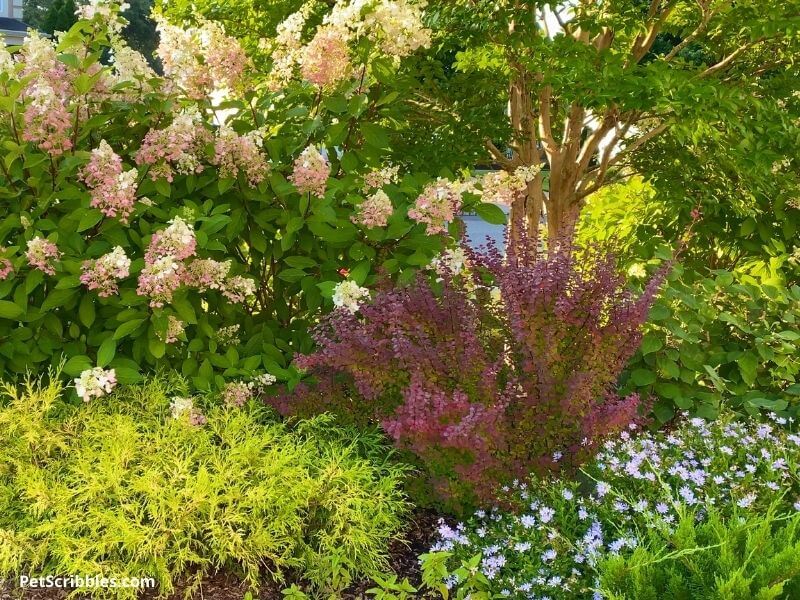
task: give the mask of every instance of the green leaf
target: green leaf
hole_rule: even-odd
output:
[[[84,326],[89,327],[93,324],[96,314],[94,303],[94,296],[87,294],[82,297],[79,307],[78,315],[81,322]]]
[[[308,257],[302,256],[287,256],[283,258],[283,261],[291,267],[299,269],[303,269],[314,268],[319,264],[316,261]]]
[[[800,333],[795,331],[791,331],[785,330],[787,331],[782,331],[776,334],[779,337],[784,340],[791,341],[795,341],[800,339]]]
[[[169,182],[164,178],[160,178],[155,181],[155,188],[158,193],[163,196],[169,198],[171,194],[171,186]]]
[[[94,226],[102,220],[103,216],[100,210],[96,209],[88,209],[83,212],[77,227],[77,231],[80,232],[84,231]]]
[[[165,355],[166,351],[166,344],[160,339],[152,337],[148,339],[148,348],[151,353],[156,359],[160,359]]]
[[[648,333],[643,339],[641,347],[641,351],[643,355],[651,354],[659,350],[663,347],[663,341],[659,335],[652,333]]]
[[[371,261],[367,260],[361,262],[355,267],[350,271],[348,278],[356,283],[361,286],[364,284],[370,271],[371,267]]]
[[[93,367],[90,359],[88,356],[80,355],[78,356],[74,356],[67,360],[63,368],[63,372],[70,377],[77,377],[82,372]]]
[[[377,124],[364,122],[360,126],[361,132],[367,144],[379,149],[389,149],[389,137],[385,128]]]
[[[742,378],[745,383],[750,386],[754,384],[756,380],[759,360],[756,354],[748,353],[740,357],[737,361]]]
[[[652,371],[645,369],[635,369],[631,374],[631,381],[638,387],[642,387],[647,386],[653,384],[656,380],[656,374]]]
[[[113,337],[116,341],[123,338],[133,333],[146,320],[140,317],[139,319],[134,319],[121,324],[114,333]]]
[[[14,303],[9,301],[0,301],[0,318],[10,319],[14,320],[23,315],[24,311],[21,307]]]
[[[655,304],[650,311],[649,318],[652,321],[658,321],[668,319],[671,313],[668,307],[661,304]]]
[[[488,223],[496,225],[502,225],[506,224],[507,220],[506,214],[504,212],[499,206],[489,203],[481,203],[476,206],[475,213]]]
[[[138,370],[130,367],[114,367],[117,381],[122,384],[129,385],[135,384],[143,379]]]
[[[97,353],[97,358],[98,366],[105,367],[114,359],[116,352],[116,342],[112,336],[108,336],[101,344]]]
[[[330,281],[326,281],[317,284],[317,286],[320,290],[324,298],[331,299],[333,295],[334,289],[338,282]]]

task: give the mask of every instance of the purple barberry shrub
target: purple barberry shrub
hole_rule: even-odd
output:
[[[494,247],[478,252],[467,249],[468,269],[456,275],[440,268],[437,273],[420,275],[412,285],[381,291],[355,314],[339,309],[325,317],[313,333],[318,347],[312,354],[296,358],[296,364],[310,374],[312,380],[274,403],[283,414],[305,414],[330,411],[360,423],[379,425],[398,447],[415,455],[438,498],[457,510],[498,499],[500,487],[516,479],[579,465],[604,439],[641,418],[640,399],[635,395],[620,398],[615,391],[617,378],[641,341],[641,328],[670,264],[665,265],[638,296],[629,290],[613,255],[598,248],[579,248],[567,237],[545,255],[537,249],[536,240],[523,236],[510,244],[505,257]]]

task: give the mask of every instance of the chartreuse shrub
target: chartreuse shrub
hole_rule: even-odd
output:
[[[467,592],[480,591],[483,598],[544,598],[571,600],[607,598],[731,598],[796,598],[800,584],[800,435],[793,433],[796,424],[774,414],[771,421],[736,421],[728,411],[711,423],[695,417],[669,432],[641,433],[635,427],[606,442],[600,452],[573,477],[529,478],[514,483],[504,490],[513,510],[501,507],[478,511],[457,525],[440,524],[439,539],[424,560],[429,577],[438,572],[438,582],[448,588],[452,597],[463,598]]]
[[[764,514],[745,514],[727,519],[722,518],[716,508],[710,506],[707,516],[699,520],[693,511],[682,516],[676,526],[657,525],[648,529],[646,538],[627,556],[617,554],[607,557],[599,565],[601,597],[611,600],[679,600],[693,598],[725,598],[730,600],[773,599],[790,599],[800,597],[800,513],[788,516],[777,516],[773,509]]]
[[[154,577],[163,593],[171,592],[177,579],[195,578],[222,568],[237,573],[255,589],[265,577],[287,584],[294,579],[312,595],[333,595],[356,578],[380,574],[387,566],[387,545],[398,533],[406,506],[399,486],[405,469],[386,459],[388,455],[375,436],[334,428],[328,416],[300,423],[292,431],[271,419],[266,410],[251,403],[241,408],[210,407],[203,416],[190,399],[169,397],[184,390],[162,380],[154,380],[76,407],[64,402],[59,385],[40,386],[31,384],[21,393],[6,384],[7,400],[0,409],[0,576],[89,574],[111,577]],[[135,597],[134,590],[114,590],[114,597]]]
[[[398,62],[426,42],[416,6],[402,2],[411,19],[387,38],[392,12],[373,13],[369,6],[348,16],[346,36],[323,28],[304,51],[290,46],[275,72],[255,73],[238,43],[215,24],[204,21],[182,28],[160,19],[158,56],[165,76],[158,78],[141,55],[126,46],[119,33],[124,24],[116,2],[95,2],[80,9],[78,23],[53,42],[33,34],[11,54],[0,44],[0,200],[0,369],[9,374],[44,368],[66,357],[65,374],[75,376],[91,367],[111,367],[122,384],[136,382],[143,372],[168,365],[181,371],[196,389],[222,388],[227,380],[244,379],[266,372],[291,380],[288,364],[291,354],[312,349],[308,330],[320,311],[331,307],[334,287],[343,281],[370,286],[380,277],[407,281],[439,251],[458,208],[474,208],[478,197],[426,174],[412,175],[384,163],[388,139],[379,122],[392,117],[392,97],[384,88]],[[486,205],[478,211],[496,221],[504,218],[498,207]],[[288,42],[281,36],[264,44]]]
[[[592,249],[578,249],[567,239],[545,257],[536,250],[536,241],[521,238],[510,246],[506,258],[495,250],[477,254],[455,249],[436,264],[437,273],[417,279],[414,284],[381,292],[371,301],[354,302],[333,312],[315,329],[316,351],[295,361],[317,380],[274,402],[284,414],[306,414],[329,410],[362,424],[378,423],[399,447],[417,458],[439,500],[456,510],[495,498],[500,485],[533,472],[542,473],[580,464],[603,439],[636,419],[640,399],[635,394],[624,398],[615,393],[616,379],[641,339],[640,329],[661,280],[657,275],[640,296],[627,291],[625,278],[616,270],[614,257]]]

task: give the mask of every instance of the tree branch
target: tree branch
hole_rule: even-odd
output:
[[[709,67],[704,71],[700,73],[699,77],[704,78],[714,74],[725,69],[739,56],[744,52],[766,39],[762,37],[739,47],[720,61],[717,63]]]

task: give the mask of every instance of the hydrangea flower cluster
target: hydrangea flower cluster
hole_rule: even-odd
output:
[[[84,370],[79,377],[74,379],[77,394],[82,398],[84,402],[88,402],[93,398],[99,398],[111,393],[116,385],[116,374],[114,369],[105,370],[99,366],[95,368]]]
[[[333,303],[336,307],[340,307],[351,313],[357,312],[361,303],[370,297],[369,290],[360,286],[355,281],[346,280],[337,284],[334,289],[333,296]]]
[[[20,78],[32,77],[21,95],[27,102],[23,115],[22,140],[34,143],[41,149],[55,158],[72,148],[71,131],[72,117],[68,109],[68,100],[71,84],[65,65],[59,61],[53,42],[45,38],[35,31],[30,31],[20,52],[21,67]]]
[[[240,382],[232,382],[227,384],[223,391],[222,396],[223,400],[228,406],[237,407],[243,407],[252,397],[252,388],[248,383]]]
[[[226,125],[222,125],[217,132],[214,144],[215,156],[213,161],[219,168],[220,178],[237,177],[240,170],[244,173],[250,185],[254,187],[264,180],[269,170],[267,161],[261,150],[263,143],[263,132],[258,130],[251,131],[242,135],[237,134],[232,128]]]
[[[195,288],[202,292],[210,290],[218,290],[232,303],[242,303],[255,294],[255,282],[251,279],[241,276],[228,276],[231,264],[230,260],[222,262],[211,259],[197,259],[187,263],[183,261],[195,255],[196,241],[193,227],[180,217],[175,217],[167,228],[153,234],[145,256],[145,266],[139,277],[137,294],[150,297],[150,306],[160,307],[172,300],[173,293],[182,285]]]
[[[180,397],[172,397],[170,408],[173,419],[178,419],[187,418],[190,425],[198,427],[207,424],[207,419],[200,410],[195,407],[192,398]]]
[[[301,74],[305,80],[321,87],[331,87],[348,77],[351,71],[349,50],[346,33],[341,28],[330,26],[323,26],[318,29],[314,37],[304,49],[300,59]]]
[[[382,188],[386,185],[397,182],[399,174],[399,166],[387,166],[382,168],[371,171],[364,176],[364,185],[362,189],[366,193],[373,189],[378,189]]]
[[[409,55],[421,48],[429,48],[431,41],[431,31],[424,27],[422,20],[422,9],[425,3],[421,2],[412,3],[406,0],[381,0],[364,18],[364,25],[384,53],[395,58],[401,58]]]
[[[236,39],[227,36],[219,24],[200,18],[198,27],[184,29],[173,25],[156,15],[157,29],[160,35],[160,42],[156,52],[162,63],[165,80],[184,92],[189,98],[197,100],[204,99],[217,90],[231,91],[239,88],[248,60],[246,55]]]
[[[87,2],[79,4],[76,9],[75,13],[79,20],[84,20],[91,21],[96,19],[111,32],[115,34],[119,34],[126,23],[126,20],[120,18],[119,13],[124,12],[130,8],[129,4],[125,2],[109,2],[109,0],[88,0]]]
[[[449,248],[444,251],[431,262],[430,267],[442,277],[447,276],[451,277],[461,274],[467,265],[468,258],[462,246],[454,248]]]
[[[512,173],[505,171],[496,171],[485,174],[481,181],[483,201],[486,202],[510,206],[518,195],[526,191],[528,183],[534,179],[539,171],[540,167],[519,167]]]
[[[308,146],[294,162],[294,169],[289,179],[301,194],[308,193],[318,197],[323,197],[325,193],[327,185],[327,180],[330,174],[330,165],[327,159],[313,146]]]
[[[408,212],[408,217],[420,223],[424,223],[428,234],[432,235],[447,232],[447,223],[452,221],[462,204],[461,192],[457,186],[445,179],[441,178],[427,185]]]
[[[126,224],[133,210],[136,199],[138,173],[136,169],[123,170],[122,159],[113,150],[105,140],[101,140],[99,147],[92,151],[90,161],[81,172],[82,179],[91,190],[91,206],[100,209],[103,214],[108,217],[119,216],[121,222]]]
[[[185,323],[173,315],[169,315],[167,321],[166,331],[159,333],[159,337],[167,344],[175,343],[184,332],[185,328]]]
[[[357,213],[352,217],[352,221],[363,225],[367,227],[383,227],[387,225],[388,219],[392,216],[394,209],[391,199],[384,191],[380,189],[368,197],[359,205]]]
[[[91,290],[97,290],[99,296],[108,297],[118,293],[118,287],[117,280],[127,278],[130,273],[131,260],[127,256],[122,247],[116,246],[113,251],[94,260],[83,261],[80,281]]]
[[[224,287],[222,291],[223,295],[232,303],[243,303],[254,296],[256,291],[256,286],[254,280],[241,276],[236,275],[227,279]]]
[[[30,266],[41,271],[46,274],[51,276],[55,274],[55,270],[52,261],[59,260],[61,253],[55,244],[44,238],[37,236],[27,242],[27,248],[26,257]]]
[[[172,294],[184,283],[185,265],[180,261],[194,255],[196,246],[193,228],[179,217],[175,217],[167,228],[153,235],[145,255],[145,266],[139,277],[137,294],[150,297],[150,305],[154,307],[160,307],[172,300]]]
[[[12,263],[8,258],[4,256],[0,256],[0,281],[7,279],[14,272],[14,268]],[[6,254],[7,249],[5,247],[0,246],[0,255]]]
[[[424,2],[413,3],[406,0],[338,0],[328,13],[310,41],[304,45],[302,39],[303,30],[310,14],[311,3],[305,4],[298,12],[291,15],[278,26],[271,50],[273,69],[270,75],[270,87],[275,91],[292,79],[295,67],[299,66],[302,78],[320,87],[329,87],[348,79],[353,70],[349,46],[355,40],[365,37],[371,40],[376,48],[384,54],[398,60],[431,43],[431,32],[422,25],[422,10]]]
[[[696,519],[704,519],[706,506],[712,506],[728,517],[741,510],[765,510],[774,500],[782,498],[786,512],[800,512],[800,436],[786,430],[787,420],[771,414],[771,423],[734,421],[729,415],[714,423],[692,418],[675,431],[637,434],[634,429],[622,432],[619,437],[608,442],[578,478],[589,485],[563,480],[519,482],[504,491],[522,510],[517,513],[498,508],[476,512],[470,519],[453,527],[442,522],[434,551],[452,552],[458,560],[481,554],[480,570],[491,581],[491,590],[512,598],[592,598],[596,574],[595,565],[607,555],[628,552],[644,541],[643,533],[649,528],[672,528],[686,511],[694,511]],[[447,586],[458,589],[459,577],[449,576]]]
[[[202,158],[204,147],[211,139],[209,132],[203,127],[203,118],[196,106],[192,106],[176,114],[167,128],[150,130],[146,135],[135,157],[137,164],[150,166],[149,175],[154,180],[163,177],[173,182],[173,168],[180,174],[199,173],[203,171]]]

